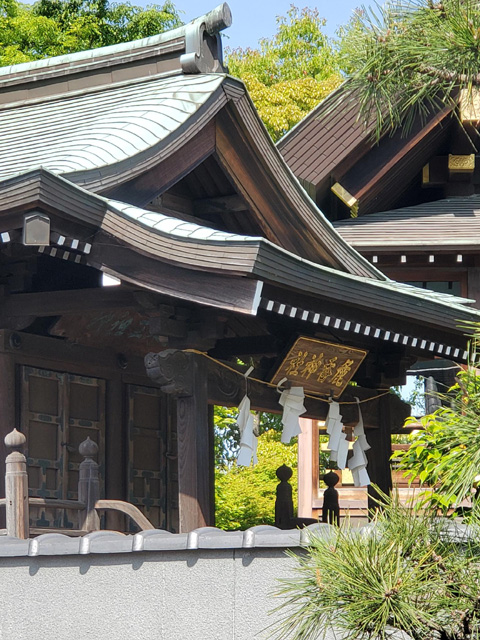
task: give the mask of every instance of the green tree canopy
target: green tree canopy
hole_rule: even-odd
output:
[[[106,0],[40,0],[32,6],[22,4],[14,0],[1,0],[0,5],[0,66],[19,63],[123,42],[156,34],[180,26],[181,22],[179,15],[171,0],[165,0],[164,5],[151,5],[144,8],[128,3],[110,3]]]
[[[457,374],[457,383],[445,394],[438,394],[445,404],[432,414],[421,418],[422,429],[414,432],[410,435],[410,446],[408,450],[395,452],[394,457],[404,471],[404,476],[413,481],[417,476],[428,488],[424,491],[425,504],[430,503],[434,508],[443,510],[460,505],[463,500],[471,498],[473,487],[480,487],[480,353],[478,349],[480,342],[480,326],[474,324],[475,334],[471,344],[471,358],[469,366]]]
[[[480,10],[477,0],[398,0],[377,8],[358,11],[349,26],[344,30],[341,47],[343,67],[350,77],[350,84],[359,103],[365,120],[372,118],[376,123],[377,137],[402,127],[408,131],[417,117],[424,119],[431,110],[436,110],[448,104],[454,106],[462,89],[465,100],[471,101],[474,89],[480,84]]]
[[[292,6],[286,17],[277,17],[277,33],[270,39],[261,39],[258,49],[244,49],[226,50],[228,67],[231,75],[241,78],[245,82],[254,103],[272,138],[277,140],[300,120],[341,82],[337,57],[330,41],[322,30],[326,22],[319,16],[318,11],[306,8],[301,10]]]
[[[216,504],[216,527],[228,530],[244,529],[261,524],[275,524],[275,508],[276,488],[279,482],[276,473],[277,468],[285,464],[293,469],[294,473],[290,481],[292,485],[294,498],[297,493],[297,445],[296,440],[291,444],[287,445],[280,442],[281,432],[271,429],[259,436],[257,453],[258,457],[258,465],[248,467],[238,467],[235,462],[228,468],[217,467],[215,482]]]

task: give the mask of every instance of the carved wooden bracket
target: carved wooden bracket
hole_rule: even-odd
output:
[[[195,365],[195,360],[196,354],[170,349],[157,353],[150,353],[146,355],[145,360],[146,371],[149,378],[159,385],[163,392],[180,397],[190,396],[194,395],[194,386],[193,369]]]

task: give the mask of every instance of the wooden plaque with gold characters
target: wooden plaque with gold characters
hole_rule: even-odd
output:
[[[347,346],[321,341],[313,338],[299,337],[289,351],[270,382],[278,384],[284,377],[296,386],[302,386],[307,391],[336,398],[341,395],[349,381],[350,381],[367,354],[367,351]]]

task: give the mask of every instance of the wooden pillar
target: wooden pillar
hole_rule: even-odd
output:
[[[5,490],[6,504],[6,523],[7,535],[26,540],[29,536],[29,512],[28,489],[28,482],[26,458],[22,451],[26,441],[26,436],[15,429],[5,437],[4,441],[7,448],[13,450],[6,458]]]
[[[148,354],[145,359],[148,376],[161,386],[163,391],[176,397],[176,418],[178,465],[179,509],[179,532],[188,532],[196,528],[213,524],[214,504],[214,496],[212,483],[213,471],[213,437],[210,426],[208,402],[208,381],[207,362],[201,355],[173,350],[167,350],[158,354]]]
[[[0,353],[0,414],[1,418],[0,423],[0,497],[5,497],[5,461],[7,454],[7,450],[4,441],[5,436],[16,426],[15,419],[15,367],[13,358],[10,354],[4,353]],[[5,527],[5,513],[3,509],[0,509],[0,529]]]
[[[214,407],[213,405],[209,404],[207,408],[208,412],[208,424],[209,446],[209,464],[208,468],[209,472],[209,516],[208,521],[210,525],[215,526],[215,450],[215,440]]]
[[[191,395],[181,395],[177,397],[177,423],[179,487],[179,526],[180,532],[187,532],[199,527],[211,525],[212,499],[210,485],[210,467],[211,461],[208,410],[207,381],[206,369],[204,360],[189,354],[191,362]]]
[[[313,458],[314,454],[313,438],[316,437],[318,442],[318,430],[312,419],[300,418],[300,423],[301,433],[298,437],[298,517],[305,518],[312,518],[313,492],[313,487],[314,479],[318,481],[317,474],[314,473],[314,462]],[[316,465],[318,466],[318,454]]]
[[[391,430],[394,419],[392,412],[395,399],[392,395],[386,395],[378,399],[378,428],[368,430],[366,434],[368,442],[371,448],[366,453],[368,461],[368,465],[367,469],[371,482],[378,486],[381,491],[388,495],[392,488],[392,478],[390,462],[391,452]],[[368,506],[369,512],[375,511],[378,506],[374,499],[379,494],[369,485],[368,492]]]

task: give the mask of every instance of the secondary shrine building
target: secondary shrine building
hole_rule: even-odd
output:
[[[287,371],[294,386],[310,381],[305,418],[325,419],[331,390],[344,405],[343,422],[354,425],[359,418],[353,396],[371,400],[362,404],[367,435],[370,479],[387,490],[390,484],[390,434],[401,427],[409,407],[385,390],[404,381],[406,370],[418,360],[448,357],[460,363],[467,361],[467,339],[458,323],[480,319],[480,313],[462,299],[394,283],[338,234],[296,179],[267,134],[242,83],[225,73],[219,32],[231,23],[228,5],[223,5],[180,29],[134,42],[0,69],[0,371],[1,441],[14,426],[26,434],[30,496],[62,500],[76,500],[80,457],[77,446],[88,436],[98,444],[102,498],[125,500],[138,506],[155,527],[179,532],[214,523],[213,462],[213,405],[239,405],[245,391],[244,367],[237,364],[239,359],[254,366],[249,391],[253,409],[280,412],[276,388],[261,383],[273,380],[298,337],[328,346],[333,364],[323,375],[310,356],[325,360],[326,351],[310,351],[297,380]],[[76,529],[72,513],[50,506],[31,508],[31,531]],[[361,361],[350,364],[349,350],[363,352]],[[109,519],[105,526],[125,530],[125,522]],[[349,373],[357,387],[345,386]],[[7,453],[0,447],[0,466]]]

